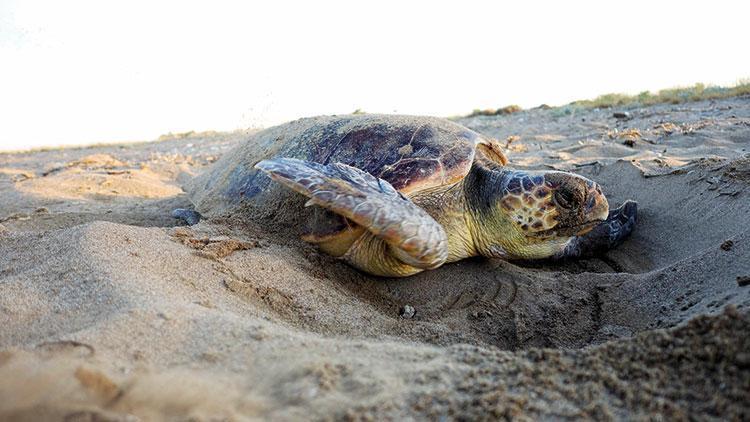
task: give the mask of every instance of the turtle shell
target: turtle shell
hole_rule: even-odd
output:
[[[427,117],[365,114],[361,115],[325,116],[301,119],[264,130],[253,135],[228,152],[207,171],[194,179],[188,191],[198,211],[207,216],[228,215],[240,210],[255,209],[282,206],[279,202],[290,196],[289,190],[272,182],[269,176],[253,167],[261,160],[276,157],[291,157],[325,164],[340,162],[359,168],[387,181],[404,194],[459,181],[468,173],[474,158],[477,143],[484,139],[480,134],[445,119]]]

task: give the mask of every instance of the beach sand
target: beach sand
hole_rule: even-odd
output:
[[[625,118],[614,118],[612,109],[540,108],[507,115],[464,118],[457,121],[504,143],[513,167],[567,169],[599,181],[612,205],[631,198],[639,201],[639,225],[626,243],[601,258],[561,262],[508,262],[477,257],[403,279],[383,279],[362,274],[291,235],[270,230],[260,222],[209,219],[189,228],[170,216],[171,209],[191,206],[183,188],[234,145],[253,137],[252,132],[189,134],[149,143],[0,154],[0,420],[250,420],[511,419],[528,420],[590,417],[599,419],[684,418],[750,420],[750,97],[740,98],[628,109]],[[417,312],[411,319],[399,316],[406,304]]]

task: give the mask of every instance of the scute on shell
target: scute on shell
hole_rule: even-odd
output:
[[[323,116],[301,119],[255,133],[227,153],[203,174],[195,178],[187,190],[198,211],[207,216],[225,215],[252,210],[273,213],[284,204],[289,195],[287,189],[276,186],[268,176],[254,168],[255,164],[264,159],[279,157],[296,158],[326,164],[339,162],[359,168],[387,181],[404,194],[459,181],[467,174],[473,161],[477,142],[484,138],[479,134],[448,120],[431,117],[380,115]]]

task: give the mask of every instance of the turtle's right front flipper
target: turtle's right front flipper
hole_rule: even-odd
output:
[[[423,269],[431,269],[442,265],[448,257],[447,236],[443,228],[425,211],[403,196],[386,181],[375,177],[359,169],[340,163],[326,165],[290,158],[278,158],[259,162],[255,167],[268,173],[272,179],[310,198],[308,203],[324,207],[364,227],[389,245],[392,253],[400,260],[409,265]]]

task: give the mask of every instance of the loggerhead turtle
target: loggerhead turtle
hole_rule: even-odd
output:
[[[510,168],[498,142],[453,122],[439,118],[386,115],[349,115],[306,118],[264,130],[224,155],[210,170],[195,179],[189,193],[198,213],[248,218],[282,215],[294,206],[293,214],[299,216],[303,209],[308,225],[302,239],[368,273],[383,276],[406,276],[472,256],[512,259],[560,258],[587,255],[613,248],[631,233],[636,219],[636,203],[630,200],[612,212],[598,184],[581,176],[560,171],[523,171]],[[194,223],[201,214],[177,209],[173,215]],[[302,208],[291,189],[310,198]]]

